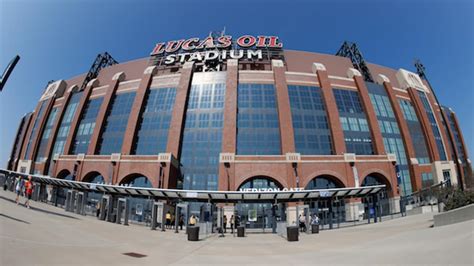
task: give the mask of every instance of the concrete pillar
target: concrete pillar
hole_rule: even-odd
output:
[[[292,120],[290,104],[288,89],[286,81],[285,68],[284,64],[282,60],[272,60],[272,67],[274,76],[276,96],[278,112],[280,128],[281,148],[282,155],[283,154],[295,152],[294,133],[292,124]]]
[[[348,221],[359,221],[360,219],[359,214],[360,210],[364,210],[363,206],[360,205],[364,205],[359,201],[350,201],[345,203],[345,220]]]
[[[226,138],[222,138],[222,153],[236,153],[237,133],[237,129],[236,125],[237,121],[237,104],[238,96],[237,92],[238,88],[238,60],[232,59],[227,60],[226,86],[225,97],[224,110],[223,131],[223,135]],[[221,191],[229,190],[235,186],[234,182],[234,167],[229,164],[227,169],[224,164],[219,164],[219,179],[218,186]]]

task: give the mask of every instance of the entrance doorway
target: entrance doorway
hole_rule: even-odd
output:
[[[280,212],[278,207],[271,203],[240,203],[235,205],[235,211],[238,216],[241,223],[243,225],[247,228],[261,228],[263,229],[276,227],[275,222],[281,220]],[[266,189],[270,188],[275,189],[280,189],[283,187],[281,185],[269,177],[265,176],[257,176],[250,179],[241,185],[238,189]]]

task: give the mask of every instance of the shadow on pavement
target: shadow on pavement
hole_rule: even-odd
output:
[[[0,216],[11,219],[15,221],[24,223],[29,224],[31,223],[17,218],[16,218],[0,213]]]
[[[81,220],[78,218],[73,216],[62,214],[55,212],[42,209],[31,206],[30,205],[30,209],[35,211],[42,212],[44,213],[58,216],[72,219]],[[11,203],[16,204],[16,202],[12,199],[7,198],[3,196],[0,196],[0,199],[11,202]],[[23,203],[21,206],[24,207]],[[35,202],[33,201],[29,200],[31,201],[29,202]]]

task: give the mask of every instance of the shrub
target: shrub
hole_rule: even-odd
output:
[[[454,190],[448,197],[447,201],[445,203],[445,211],[451,210],[465,206],[474,203],[474,192],[470,191]]]

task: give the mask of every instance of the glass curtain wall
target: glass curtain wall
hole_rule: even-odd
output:
[[[326,110],[322,97],[320,87],[289,85],[288,88],[290,100],[296,152],[297,152],[303,155],[329,155],[333,154],[331,133],[329,129]]]
[[[51,136],[51,131],[54,125],[58,109],[59,108],[53,108],[50,113],[47,120],[46,124],[41,135],[41,138],[38,150],[36,155],[35,162],[36,163],[42,163],[46,161],[48,156],[46,149],[48,143]]]
[[[43,101],[40,106],[40,108],[38,112],[38,116],[36,118],[34,122],[33,128],[30,136],[28,142],[25,154],[25,157],[22,159],[26,159],[30,157],[32,150],[32,142],[39,128],[39,122],[41,118],[42,117],[46,107],[46,101]]]
[[[76,155],[81,153],[86,154],[88,150],[89,144],[94,130],[97,117],[101,105],[103,101],[103,97],[99,97],[101,98],[90,99],[85,106],[80,118],[78,128],[72,144],[71,154],[75,154]]]
[[[165,152],[168,139],[168,134],[176,93],[176,88],[150,88],[144,102],[144,109],[137,124],[137,136],[132,148],[132,154],[147,155],[157,155],[158,153]]]
[[[384,87],[377,84],[367,82],[366,84],[369,92],[369,96],[377,117],[379,127],[383,138],[384,146],[386,153],[391,153],[396,155],[397,159],[397,164],[399,169],[401,182],[399,185],[403,195],[408,195],[412,193],[412,189],[410,175],[409,166],[403,141],[396,118],[394,114],[393,109]]]
[[[237,126],[237,155],[281,155],[280,131],[275,89],[272,84],[238,84],[238,103]]]
[[[190,90],[186,114],[185,126],[184,128],[181,154],[182,172],[184,177],[183,182],[183,188],[187,190],[218,190],[219,155],[221,151],[223,120],[223,113],[225,89],[225,73],[209,73],[195,74]]]
[[[371,133],[368,124],[365,112],[362,106],[358,92],[344,89],[333,89],[334,94],[339,113],[341,125],[344,132],[344,135],[347,153],[354,153],[358,155],[370,155],[374,154]]]
[[[438,149],[439,156],[441,161],[445,161],[447,160],[446,153],[444,147],[442,138],[436,119],[433,111],[426,95],[425,92],[419,91],[418,92],[419,96],[423,104],[423,106],[428,117],[431,126],[432,132],[435,138],[436,145]]]
[[[98,147],[98,154],[103,155],[109,155],[113,153],[121,153],[121,150],[130,112],[134,101],[135,96],[136,92],[128,92],[115,95],[111,103],[107,112],[103,128],[101,134],[99,138]]]
[[[409,100],[399,99],[399,103],[403,113],[405,120],[407,124],[412,141],[413,147],[415,151],[415,154],[419,164],[430,164],[430,159],[427,147],[427,143],[419,121],[416,113],[413,106]]]

